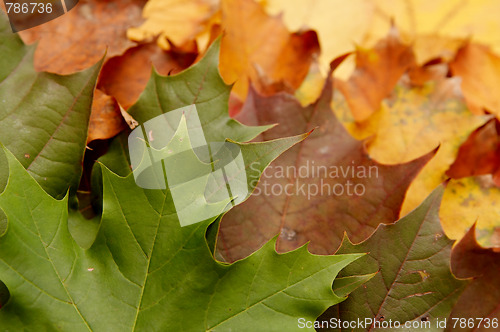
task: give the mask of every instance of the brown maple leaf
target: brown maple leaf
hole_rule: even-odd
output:
[[[143,21],[141,13],[146,0],[101,1],[93,0],[81,0],[78,5],[66,14],[54,20],[31,29],[19,32],[25,43],[39,42],[35,53],[35,68],[39,71],[47,71],[62,74],[69,74],[91,66],[102,58],[105,53],[109,57],[121,54],[127,49],[136,44],[126,37],[126,29],[133,24],[138,24]]]
[[[460,147],[456,159],[445,174],[452,178],[459,179],[465,177],[488,174],[494,174],[493,179],[497,185],[500,185],[500,122],[496,119],[492,119],[484,125],[474,131]]]
[[[152,68],[162,75],[174,74],[188,67],[195,60],[196,54],[178,54],[174,52],[167,52],[158,47],[155,42],[151,42],[138,45],[127,50],[124,54],[110,58],[104,65],[99,78],[98,87],[110,95],[116,98],[119,103],[123,108],[127,109],[135,103],[146,86],[151,74]]]
[[[337,249],[345,231],[355,243],[368,237],[380,223],[391,223],[398,219],[400,208],[409,185],[419,171],[433,155],[434,151],[407,163],[395,165],[383,165],[370,158],[365,149],[364,142],[352,138],[336,118],[330,107],[332,95],[332,81],[328,79],[321,96],[314,104],[304,107],[292,96],[285,93],[264,97],[251,90],[241,112],[236,118],[247,125],[262,125],[280,122],[278,126],[262,134],[258,139],[267,140],[308,131],[318,127],[310,137],[277,159],[262,176],[253,196],[224,216],[221,223],[218,245],[219,252],[225,259],[232,261],[247,256],[275,234],[281,233],[277,243],[277,249],[282,252],[294,249],[310,240],[309,251],[320,254],[331,254]]]
[[[462,239],[453,249],[451,258],[452,262],[452,270],[457,277],[462,278],[474,278],[464,291],[452,311],[450,318],[467,319],[472,319],[474,322],[474,326],[460,329],[462,331],[487,331],[498,330],[498,322],[500,319],[500,278],[498,277],[500,270],[500,252],[490,249],[482,248],[477,242],[475,238],[475,226],[473,226]],[[452,324],[448,324],[448,331],[455,331]],[[481,326],[478,325],[479,321],[478,318],[484,318]],[[496,320],[497,325],[491,325],[494,320]],[[486,325],[488,319],[489,321],[489,327]]]
[[[126,123],[120,113],[119,105],[114,98],[106,94],[100,90],[96,88],[94,95],[92,106],[92,110],[89,121],[89,126],[87,139],[87,143],[97,139],[109,139],[126,128]]]

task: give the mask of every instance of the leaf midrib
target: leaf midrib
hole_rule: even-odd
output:
[[[141,288],[141,292],[139,297],[139,301],[136,312],[136,315],[134,319],[134,323],[131,331],[135,331],[136,329],[138,318],[141,308],[144,295],[144,290],[146,289],[146,285],[149,274],[149,270],[152,256],[153,256],[155,246],[158,232],[161,223],[162,217],[160,213],[159,215],[157,225],[154,235],[153,244],[151,248],[150,256],[149,254],[147,257],[147,264],[144,276],[143,285]],[[165,206],[165,202],[167,201],[167,195],[165,195],[165,199],[163,200],[162,209],[159,211],[163,211]],[[131,233],[133,234],[132,230]],[[135,234],[134,237],[135,239]]]
[[[427,219],[430,212],[432,208],[435,203],[435,198],[427,210],[424,217],[421,222],[411,244],[410,245],[406,254],[399,267],[397,272],[394,277],[383,300],[381,301],[378,309],[374,316],[374,317],[378,317],[382,308],[386,302],[387,299],[392,292],[394,288],[394,284],[395,284],[398,277],[401,273],[403,268],[408,260],[408,257],[414,246],[416,241],[420,234],[422,228]],[[374,327],[373,325],[369,328],[368,332],[372,331]]]

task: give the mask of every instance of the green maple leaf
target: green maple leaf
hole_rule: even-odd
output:
[[[447,318],[455,303],[469,281],[456,279],[450,268],[450,257],[453,241],[447,238],[441,227],[438,214],[443,191],[442,185],[434,191],[420,206],[394,224],[381,224],[370,238],[358,244],[352,244],[346,236],[337,254],[367,252],[367,255],[345,269],[340,276],[339,280],[343,279],[343,272],[347,276],[355,275],[359,272],[378,271],[377,275],[361,287],[352,292],[347,300],[324,313],[318,320],[327,320],[333,317],[345,321],[354,321],[367,319],[375,319],[381,321],[405,322],[415,320],[432,322],[431,326],[435,326],[436,318]],[[365,329],[360,327],[355,331],[378,330],[368,324]],[[334,290],[339,285],[335,281]]]
[[[284,151],[280,148],[288,141],[279,139],[266,142],[250,143],[241,143],[252,139],[267,129],[274,127],[274,125],[255,126],[246,126],[228,116],[228,102],[231,85],[225,84],[218,71],[220,38],[213,43],[199,62],[179,74],[170,76],[161,76],[153,70],[151,77],[146,88],[136,103],[129,109],[129,113],[138,121],[141,126],[149,121],[185,107],[194,105],[201,124],[201,130],[206,143],[221,142],[229,141],[240,146],[244,161],[244,170],[247,181],[247,187],[246,194],[239,195],[237,204],[247,199],[255,187],[265,167],[278,156],[274,151]],[[100,160],[115,173],[126,176],[130,171],[127,145],[123,134],[113,140],[109,154],[114,157],[103,156]],[[80,242],[83,248],[87,248],[94,238],[88,228],[82,227],[87,234],[80,233],[77,239],[87,239]],[[100,180],[100,168],[95,166],[92,177],[96,188],[101,187]],[[162,140],[168,135],[166,130],[154,131],[155,143]],[[295,138],[304,138],[308,135],[299,135]],[[170,124],[174,129],[177,124]],[[71,228],[74,234],[75,226]],[[76,223],[82,225],[81,221]]]
[[[103,167],[104,207],[102,221],[97,238],[92,247],[86,250],[77,245],[69,233],[67,223],[67,197],[59,201],[47,195],[9,151],[5,149],[10,169],[9,181],[5,191],[0,195],[0,206],[8,219],[8,228],[0,240],[0,277],[10,291],[10,298],[0,311],[0,325],[4,330],[121,331],[269,331],[298,330],[297,320],[300,316],[312,321],[328,307],[345,299],[334,294],[331,288],[332,281],[341,269],[362,255],[356,254],[325,256],[310,255],[304,246],[286,254],[277,254],[274,248],[275,238],[248,258],[229,265],[213,260],[205,238],[207,228],[214,218],[186,227],[180,227],[169,191],[140,189],[135,183],[131,175],[122,178]]]
[[[65,76],[42,72],[36,72],[33,65],[34,45],[26,46],[17,34],[12,33],[6,15],[0,10],[0,127],[0,140],[15,156],[48,193],[57,198],[62,198],[70,187],[72,193],[76,192],[82,171],[82,163],[86,142],[93,92],[102,61],[90,68],[81,72]],[[8,175],[0,171],[0,188],[4,187]],[[5,169],[5,158],[0,154],[0,168]]]

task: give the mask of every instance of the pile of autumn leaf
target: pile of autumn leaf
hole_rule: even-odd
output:
[[[440,36],[408,30],[400,10],[418,16],[418,7],[410,11],[395,7],[391,15],[372,16],[392,7],[383,1],[354,1],[333,5],[327,1],[293,5],[280,1],[227,0],[159,1],[124,0],[120,1],[81,1],[69,14],[19,35],[27,43],[38,41],[37,46],[27,46],[11,32],[4,14],[0,18],[0,139],[4,153],[0,157],[0,231],[0,327],[15,330],[112,331],[297,330],[297,318],[354,320],[368,318],[403,321],[456,317],[500,318],[500,253],[494,248],[499,246],[500,152],[499,128],[500,100],[494,90],[500,85],[500,57],[486,45],[457,36]],[[207,141],[238,141],[247,166],[258,160],[262,171],[273,160],[272,166],[307,165],[376,167],[378,177],[320,179],[332,186],[354,180],[366,189],[362,196],[313,196],[309,201],[299,196],[253,195],[220,218],[181,228],[168,192],[138,189],[131,175],[126,141],[131,128],[165,112],[194,103],[198,107]],[[280,178],[271,174],[258,184],[319,184],[319,178]],[[290,32],[301,13],[309,13],[300,21],[313,30]],[[455,8],[444,0],[441,5],[456,16]],[[437,1],[421,1],[424,12]],[[376,24],[383,25],[384,36],[377,34]],[[175,137],[187,135],[180,127]],[[333,11],[337,21],[324,14]],[[367,46],[353,47],[353,40]],[[492,42],[480,34],[479,41]],[[283,16],[272,16],[283,9]]]

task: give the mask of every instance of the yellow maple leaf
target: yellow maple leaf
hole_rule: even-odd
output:
[[[440,208],[440,218],[443,229],[448,237],[452,239],[458,239],[462,238],[473,224],[476,223],[476,234],[478,242],[485,247],[500,247],[500,239],[498,231],[500,230],[500,189],[493,182],[490,175],[484,175],[482,176],[470,177],[450,180],[446,188]]]
[[[412,160],[439,146],[436,156],[426,165],[410,187],[401,211],[401,215],[405,215],[420,204],[438,185],[447,179],[445,172],[453,162],[460,146],[472,131],[486,122],[489,117],[473,115],[467,108],[461,95],[459,86],[460,80],[456,78],[449,78],[436,82],[430,81],[422,87],[407,88],[401,85],[397,86],[391,97],[383,101],[381,108],[365,121],[360,123],[355,123],[342,95],[337,93],[332,106],[340,120],[344,123],[352,135],[359,139],[368,137],[367,148],[370,155],[379,162],[389,164],[397,164]]]
[[[141,26],[128,29],[127,36],[134,41],[149,41],[158,35],[158,44],[164,49],[170,49],[169,41],[179,48],[194,40],[208,31],[220,8],[220,0],[149,0],[143,10],[143,16],[147,19]]]

